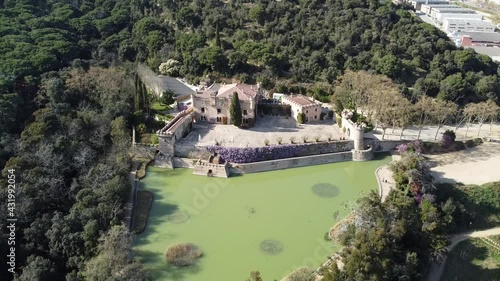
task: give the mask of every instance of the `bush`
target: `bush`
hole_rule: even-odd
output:
[[[336,118],[336,123],[338,124],[339,128],[342,128],[342,120],[341,116],[337,115]]]
[[[304,124],[305,122],[306,117],[304,113],[299,113],[297,116],[297,122],[300,124]]]
[[[206,147],[207,150],[212,153],[216,153],[224,159],[229,162],[236,163],[247,163],[289,158],[293,157],[297,157],[304,148],[304,145],[292,145],[286,144],[282,145],[259,147],[245,147],[241,148],[237,147],[209,146]]]
[[[322,112],[320,114],[320,120],[324,120],[324,118],[326,115],[326,113]]]
[[[168,249],[166,253],[166,258],[167,262],[173,265],[180,266],[187,266],[196,264],[197,259],[201,257],[202,253],[200,249],[195,245],[190,243],[183,243],[172,246]]]
[[[455,132],[451,130],[447,130],[443,133],[442,140],[442,144],[444,147],[448,147],[452,144],[453,144],[456,138]]]
[[[312,274],[312,270],[306,267],[302,267],[294,271],[283,279],[285,281],[311,281],[315,280]]]

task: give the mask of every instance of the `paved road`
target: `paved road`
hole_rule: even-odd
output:
[[[500,227],[496,227],[498,228],[486,229],[488,230],[470,232],[458,234],[453,236],[451,240],[450,239],[451,244],[447,247],[449,252],[459,243],[467,239],[472,238],[485,237],[495,235],[500,235]],[[440,264],[432,264],[430,272],[428,276],[427,281],[440,281],[440,279],[445,267],[447,257],[446,256]]]

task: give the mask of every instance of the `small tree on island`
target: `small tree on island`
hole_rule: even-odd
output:
[[[233,125],[240,127],[242,123],[242,112],[239,100],[238,93],[234,92],[232,96],[232,97],[229,110],[231,120]]]

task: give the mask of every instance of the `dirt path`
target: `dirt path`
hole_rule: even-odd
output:
[[[447,247],[449,252],[459,243],[467,239],[472,238],[477,238],[490,236],[495,235],[500,235],[500,227],[496,227],[498,228],[486,229],[488,230],[470,232],[458,234],[453,236],[451,240],[450,239],[451,244]],[[433,263],[428,276],[427,281],[440,281],[440,279],[445,267],[447,257],[445,257],[441,263],[437,264]]]
[[[500,173],[497,172],[500,165],[500,143],[487,142],[476,147],[456,152],[427,156],[435,166],[431,168],[434,177],[441,182],[460,182],[464,184],[483,184],[500,180]]]
[[[379,167],[375,172],[379,187],[379,194],[381,198],[382,202],[386,200],[385,199],[389,193],[395,186],[393,178],[393,174],[390,168],[390,163]],[[392,162],[400,160],[400,155],[398,155],[392,154],[392,157],[393,161]]]

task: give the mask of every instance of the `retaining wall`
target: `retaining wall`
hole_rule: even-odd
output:
[[[326,154],[307,156],[276,160],[241,164],[234,164],[230,172],[238,174],[254,173],[259,172],[276,170],[307,166],[325,164],[352,160],[352,154],[350,150],[346,152],[332,153]]]
[[[193,162],[197,160],[186,158],[173,157],[173,164],[174,168],[194,168],[194,166]]]
[[[196,142],[189,142],[180,140],[175,143],[175,157],[197,159],[201,157],[206,150],[204,147],[198,146],[197,147]]]
[[[373,149],[373,152],[388,152],[394,150],[398,145],[410,142],[412,141],[404,140],[385,140],[381,141],[374,139],[365,139],[364,141],[366,145],[370,145]]]

